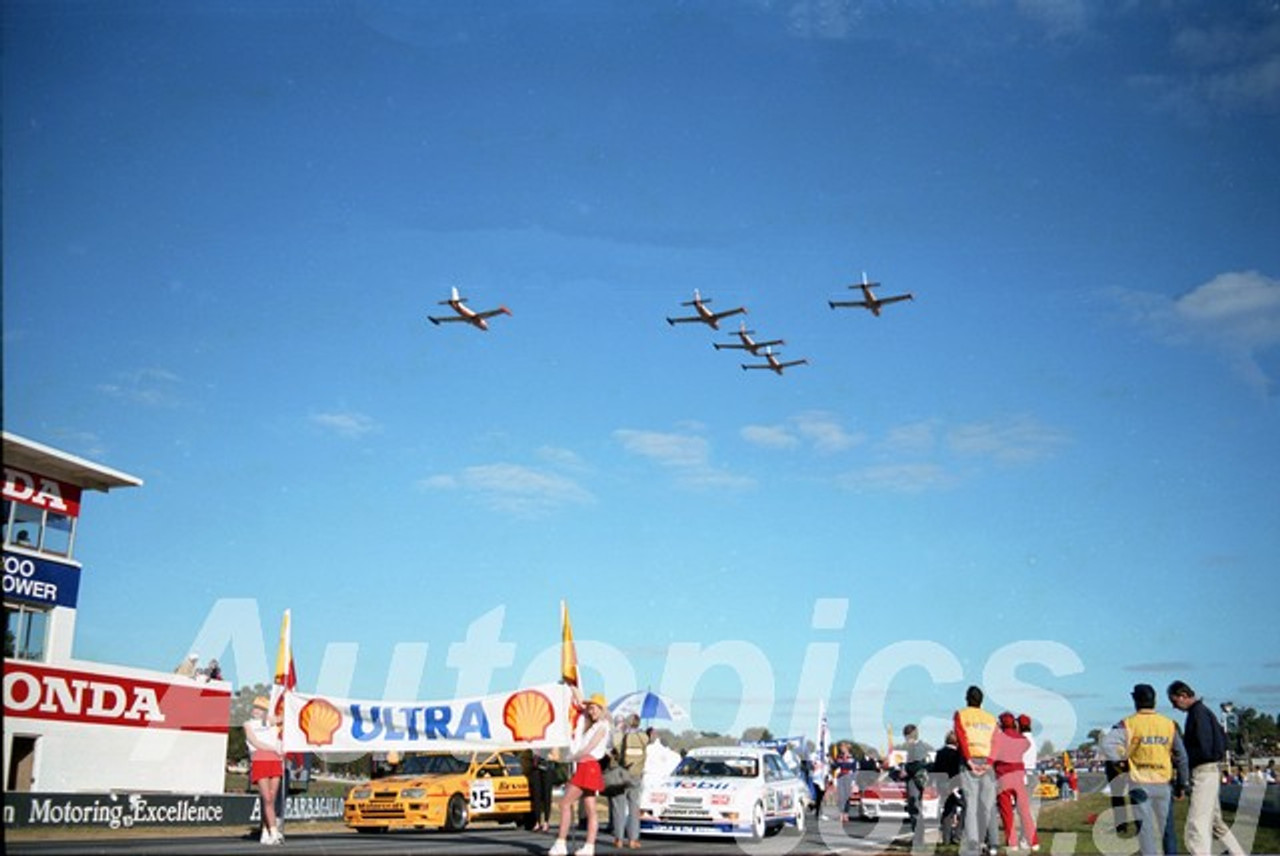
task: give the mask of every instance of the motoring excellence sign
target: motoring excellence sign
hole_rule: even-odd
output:
[[[286,752],[459,751],[501,747],[540,748],[563,747],[569,744],[571,699],[569,687],[559,684],[546,684],[488,696],[441,701],[392,702],[352,700],[290,692],[286,694],[283,731]]]

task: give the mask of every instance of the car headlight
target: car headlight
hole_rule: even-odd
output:
[[[370,798],[372,791],[370,787],[360,787],[352,790],[349,794],[348,799],[355,801],[362,801]]]
[[[419,799],[425,796],[426,790],[421,787],[414,787],[401,790],[400,796],[405,799]]]

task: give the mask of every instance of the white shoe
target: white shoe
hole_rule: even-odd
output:
[[[269,845],[275,843],[270,829],[264,827],[260,836],[260,843],[264,845]]]
[[[283,844],[285,839],[283,833],[277,828],[272,830],[272,844]]]
[[[587,843],[574,852],[574,856],[594,856],[594,843]]]
[[[567,848],[565,840],[558,838],[556,840],[548,851],[548,856],[567,856]]]

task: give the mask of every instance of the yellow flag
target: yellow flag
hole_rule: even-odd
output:
[[[579,677],[577,656],[566,602],[562,600],[561,605],[562,635],[561,666],[561,678],[564,683],[575,687],[579,685]]]
[[[1069,773],[1073,771],[1073,765],[1070,754],[1064,750],[1063,755],[1063,768],[1064,772]]]
[[[287,609],[283,613],[275,670],[274,683],[287,690],[293,690],[297,684],[297,677],[291,647],[291,611]]]

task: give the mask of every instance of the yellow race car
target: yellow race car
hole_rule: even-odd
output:
[[[407,756],[392,775],[350,788],[344,803],[344,823],[361,833],[416,828],[440,828],[458,832],[475,820],[513,821],[531,829],[534,823],[528,783],[515,753],[486,751],[466,754],[420,754]]]

